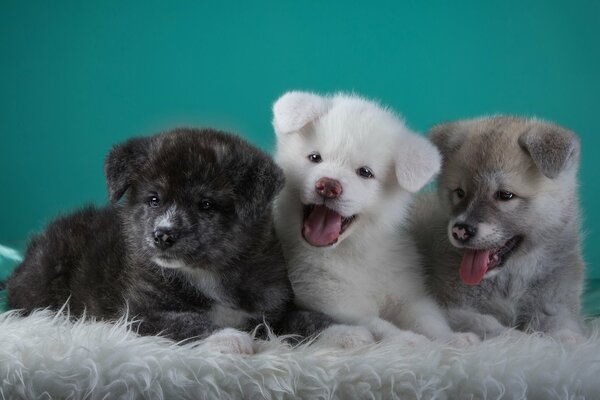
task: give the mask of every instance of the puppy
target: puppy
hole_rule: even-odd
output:
[[[428,135],[443,154],[443,165],[438,184],[438,199],[432,194],[423,195],[416,203],[412,213],[411,229],[426,257],[429,273],[428,284],[438,300],[447,308],[451,324],[455,329],[473,331],[482,336],[494,336],[510,328],[544,332],[560,340],[575,342],[582,340],[579,311],[583,274],[583,263],[580,251],[577,191],[577,173],[579,154],[579,141],[573,133],[558,126],[537,120],[499,116],[444,124],[434,127]]]
[[[287,181],[275,205],[275,224],[289,264],[289,272],[298,305],[330,315],[339,322],[362,324],[369,328],[377,339],[402,338],[413,344],[428,341],[421,335],[398,329],[413,330],[432,339],[451,340],[462,345],[477,339],[471,334],[453,334],[441,311],[425,291],[421,266],[415,247],[406,234],[398,235],[411,194],[425,185],[437,173],[440,163],[439,153],[431,143],[408,130],[397,116],[374,103],[353,95],[320,96],[303,92],[289,92],[276,101],[273,108],[274,118],[273,124],[277,137],[276,161],[284,170]]]
[[[148,335],[161,334],[176,340],[207,337],[215,348],[250,354],[253,350],[250,336],[235,329],[247,331],[264,321],[285,333],[312,334],[330,325],[330,318],[312,313],[309,325],[304,311],[289,309],[293,297],[282,252],[274,233],[271,211],[273,198],[283,186],[283,173],[268,156],[237,137],[212,130],[178,129],[167,133],[132,139],[113,148],[106,160],[105,167],[109,197],[114,204],[102,209],[91,207],[54,221],[42,234],[31,240],[24,260],[8,281],[8,305],[28,311],[41,307],[61,308],[67,301],[72,315],[84,314],[107,319],[117,318],[126,311],[140,321],[139,333]],[[121,205],[116,202],[126,195],[126,199]]]

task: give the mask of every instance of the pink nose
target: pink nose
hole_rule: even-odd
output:
[[[341,185],[339,181],[329,178],[321,178],[316,182],[315,187],[316,192],[322,197],[328,199],[334,199],[340,196],[343,190]]]

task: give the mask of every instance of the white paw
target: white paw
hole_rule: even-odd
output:
[[[254,354],[253,341],[252,337],[247,333],[231,328],[225,328],[214,333],[203,341],[203,345],[213,351],[217,351],[223,353]]]
[[[371,332],[376,341],[380,341],[388,339],[399,336],[403,331],[391,323],[385,320],[378,318],[374,318],[366,325],[367,329]]]
[[[469,332],[464,333],[453,333],[446,341],[446,343],[454,347],[462,348],[475,344],[482,342],[476,334]]]
[[[330,326],[321,332],[316,342],[320,344],[325,344],[348,349],[355,348],[374,343],[376,342],[372,334],[367,328],[360,326],[353,326],[337,324]]]
[[[424,336],[413,332],[400,329],[395,325],[385,320],[378,318],[371,320],[367,325],[368,329],[369,329],[376,341],[391,341],[414,347],[430,344],[430,340]]]
[[[425,346],[431,344],[431,340],[423,335],[410,331],[406,331],[400,330],[400,334],[397,335],[392,338],[386,340],[391,340],[396,343],[400,343],[412,347],[420,347]]]
[[[586,338],[582,335],[567,328],[548,334],[553,338],[562,343],[571,345],[580,344],[586,341]]]

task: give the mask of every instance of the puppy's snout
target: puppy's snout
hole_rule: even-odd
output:
[[[169,248],[175,243],[177,239],[177,235],[172,231],[168,229],[163,229],[159,228],[154,231],[154,242],[156,246],[163,250]]]
[[[461,223],[456,223],[452,229],[452,234],[453,238],[462,243],[466,243],[469,239],[476,235],[477,229],[473,226],[467,224]]]
[[[339,181],[329,178],[321,178],[316,182],[315,187],[316,192],[322,197],[328,199],[334,199],[340,196],[343,190],[342,186]]]

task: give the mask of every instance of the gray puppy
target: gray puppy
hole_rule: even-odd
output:
[[[437,125],[430,131],[429,136],[443,154],[443,164],[438,183],[438,198],[432,193],[423,194],[414,204],[411,215],[411,230],[426,258],[430,290],[441,304],[446,307],[452,327],[460,331],[471,331],[483,336],[495,336],[509,328],[527,331],[541,331],[565,342],[582,341],[579,310],[584,266],[580,252],[577,189],[577,174],[579,155],[579,141],[573,133],[555,125],[537,120],[500,116]]]
[[[138,329],[141,334],[162,334],[176,340],[208,337],[215,347],[229,351],[252,353],[252,341],[249,335],[231,328],[248,331],[265,320],[280,333],[313,334],[329,325],[331,320],[324,315],[293,309],[293,295],[280,245],[274,234],[271,212],[273,198],[281,190],[284,180],[282,172],[267,155],[237,137],[212,130],[179,129],[150,137],[135,138],[114,147],[106,159],[105,168],[109,197],[113,204],[101,209],[90,207],[55,221],[41,234],[32,239],[24,260],[7,282],[9,306],[28,312],[39,307],[60,308],[68,301],[71,313],[79,316],[85,311],[89,315],[106,319],[118,318],[126,310],[140,321]],[[126,194],[126,201],[117,203]]]

